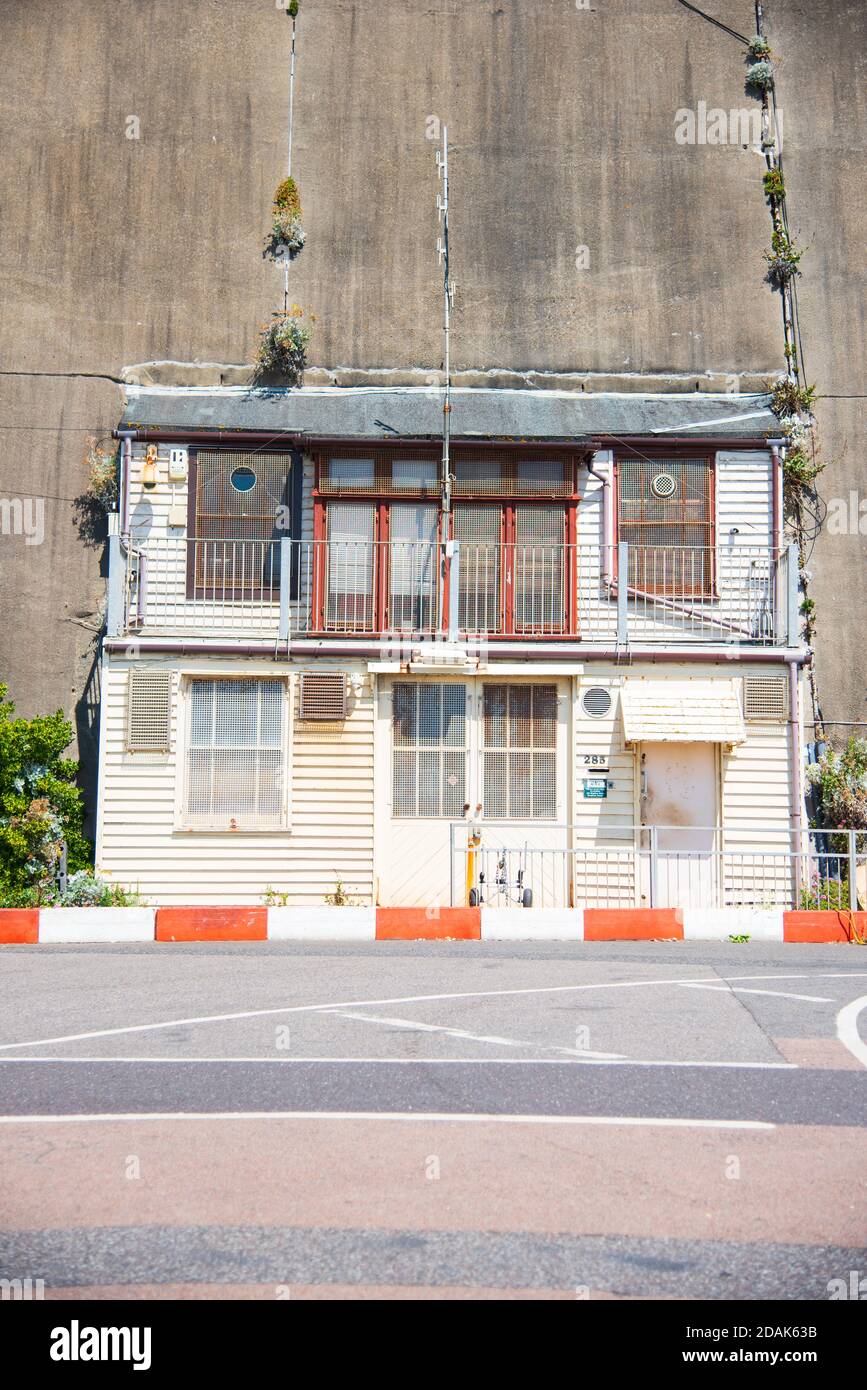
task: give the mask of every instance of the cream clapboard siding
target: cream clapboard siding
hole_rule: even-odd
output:
[[[699,616],[678,615],[667,620],[663,609],[651,601],[631,600],[628,606],[631,640],[666,638],[674,642],[700,637],[713,642],[736,641],[739,635],[752,636],[752,626],[762,623],[765,597],[770,585],[770,548],[772,524],[772,463],[767,451],[719,451],[716,455],[716,589],[718,597],[712,608],[719,625],[700,621],[709,605],[699,605]],[[585,473],[578,515],[579,561],[579,613],[583,635],[591,641],[612,640],[616,637],[616,601],[607,598],[599,577],[607,564],[613,573],[615,560],[612,545],[606,546],[603,531],[603,484],[598,478]],[[612,479],[612,510],[616,505],[611,452],[605,450],[593,456],[596,470]],[[749,620],[744,632],[744,614]]]
[[[186,519],[189,491],[187,483],[168,481],[170,443],[159,444],[157,458],[158,482],[155,491],[145,492],[141,480],[147,445],[137,442],[133,443],[130,471],[129,528],[134,548],[141,550],[147,558],[147,591],[142,631],[234,631],[248,636],[278,631],[279,603],[247,600],[232,603],[198,600],[187,595],[187,526],[168,526],[171,508],[180,508]],[[311,456],[303,455],[300,575],[298,600],[292,603],[291,623],[293,631],[307,630],[312,561],[314,464]]]
[[[634,844],[633,826],[637,818],[635,771],[635,753],[624,743],[620,693],[623,677],[611,668],[594,664],[575,680],[574,718],[574,778],[573,844],[575,851],[574,895],[576,906],[605,907],[621,904],[631,905],[636,890],[635,865],[621,852]],[[584,798],[584,778],[601,775],[584,758],[600,755],[608,759],[608,779],[612,784],[604,800]],[[597,687],[607,690],[613,700],[609,712],[602,718],[587,716],[582,707],[584,692]]]
[[[373,900],[373,682],[361,663],[317,661],[316,670],[339,669],[364,675],[362,690],[350,700],[350,716],[343,727],[309,725],[293,717],[289,781],[289,830],[261,832],[184,831],[176,828],[176,795],[185,760],[179,744],[179,692],[182,673],[204,676],[274,675],[281,669],[272,664],[235,659],[232,663],[168,660],[153,663],[175,669],[171,752],[168,757],[127,753],[125,748],[128,662],[107,661],[103,692],[105,705],[97,866],[101,873],[140,892],[152,903],[260,903],[267,886],[288,894],[289,904],[320,905],[339,874],[347,890],[366,904]],[[297,715],[299,665],[291,666],[293,716]]]
[[[624,743],[619,691],[625,679],[644,676],[660,682],[670,678],[681,689],[690,678],[703,681],[712,678],[733,680],[742,706],[742,671],[724,663],[699,663],[688,666],[635,664],[628,667],[628,677],[611,665],[593,663],[574,681],[574,765],[573,844],[578,852],[575,859],[575,901],[577,906],[630,906],[636,880],[627,863],[605,858],[604,847],[624,851],[634,844],[633,826],[640,822],[638,752]],[[746,721],[746,742],[721,753],[720,819],[725,827],[725,848],[743,857],[728,873],[726,889],[736,897],[773,904],[788,901],[789,860],[786,856],[790,824],[788,728],[785,722]],[[609,757],[609,779],[613,784],[605,800],[584,800],[583,782],[587,772],[583,756],[595,754]],[[584,690],[596,686],[605,687],[612,696],[612,708],[603,719],[588,717],[580,706]],[[782,674],[780,665],[750,665],[749,674]],[[757,849],[774,856],[759,859]]]

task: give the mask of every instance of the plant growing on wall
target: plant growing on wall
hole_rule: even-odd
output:
[[[816,393],[816,384],[801,387],[791,377],[782,377],[775,382],[771,397],[770,408],[781,420],[801,414],[811,416]]]
[[[7,687],[0,684],[0,896],[20,895],[36,903],[51,897],[63,842],[67,844],[68,866],[73,872],[86,866],[90,857],[88,844],[82,833],[83,811],[81,792],[74,782],[78,764],[61,756],[72,740],[72,726],[60,713],[28,719],[15,716],[14,704],[5,700]]]
[[[277,261],[287,255],[290,260],[297,256],[305,244],[306,236],[301,222],[302,210],[299,192],[295,181],[291,176],[281,182],[275,193],[272,212],[272,229],[265,253]]]
[[[803,250],[798,249],[783,227],[779,227],[772,233],[771,250],[764,253],[768,266],[768,277],[781,288],[785,287],[791,279],[800,274],[799,263],[803,255]]]
[[[781,201],[785,196],[785,185],[781,171],[778,166],[772,166],[765,174],[763,178],[763,186],[766,197],[772,200]]]
[[[118,469],[116,448],[104,449],[95,436],[88,437],[85,459],[85,466],[88,472],[88,485],[85,496],[93,503],[107,512],[116,510],[118,499]]]
[[[747,48],[747,57],[753,62],[770,59],[771,55],[771,49],[767,40],[764,36],[756,34],[749,42]]]
[[[262,328],[257,356],[257,377],[274,374],[281,376],[293,387],[301,384],[306,363],[307,347],[313,330],[302,323],[303,309],[297,305],[292,305],[291,309],[274,311],[271,322]],[[315,321],[311,315],[311,323]]]
[[[746,82],[747,88],[764,93],[770,91],[774,85],[774,76],[773,65],[767,59],[752,63],[748,68],[746,75]]]

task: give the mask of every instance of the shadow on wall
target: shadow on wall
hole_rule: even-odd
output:
[[[84,823],[84,835],[93,843],[95,839],[98,777],[99,732],[101,691],[101,666],[100,661],[103,630],[94,639],[90,649],[91,657],[90,665],[83,691],[75,707],[75,724],[78,746],[79,768],[77,782],[82,792],[85,812]]]

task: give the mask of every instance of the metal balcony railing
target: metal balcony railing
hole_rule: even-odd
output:
[[[480,847],[468,843],[466,821],[450,826],[450,889],[452,905],[465,905],[468,884],[474,891],[474,902],[491,906],[522,905],[519,890],[530,889],[533,907],[631,908],[635,907],[728,908],[855,911],[867,909],[867,831],[790,830],[769,828],[606,825],[589,826],[484,822]]]
[[[798,562],[794,546],[776,554],[770,547],[729,541],[715,547],[572,545],[341,541],[205,539],[134,535],[111,537],[110,618],[116,633],[238,635],[279,638],[324,635],[466,636],[514,640],[569,639],[620,647],[639,644],[793,646],[798,644]]]

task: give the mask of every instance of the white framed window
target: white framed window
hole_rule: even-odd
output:
[[[189,828],[238,830],[279,829],[287,825],[287,733],[288,703],[284,678],[189,677],[186,686],[186,726],[182,821]]]

